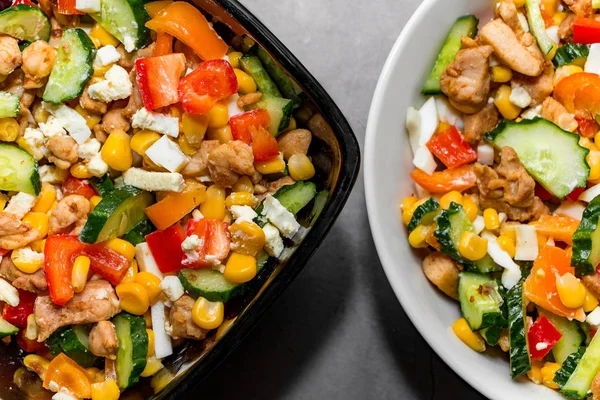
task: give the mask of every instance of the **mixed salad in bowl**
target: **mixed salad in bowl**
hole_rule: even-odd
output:
[[[256,292],[272,271],[272,263],[286,260],[318,217],[330,194],[315,178],[328,172],[309,156],[309,150],[328,147],[307,128],[314,113],[300,87],[263,48],[248,37],[221,30],[211,17],[184,1],[94,0],[18,0],[0,12],[0,335],[0,347],[20,346],[23,366],[14,373],[14,385],[30,396],[40,385],[57,399],[118,399],[122,391],[162,371],[164,359],[186,340],[214,342],[225,334],[242,308],[231,301]],[[38,377],[37,385],[30,380],[32,372]],[[157,392],[164,384],[152,386]]]

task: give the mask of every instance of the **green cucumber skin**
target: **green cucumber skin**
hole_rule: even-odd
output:
[[[459,285],[458,289],[461,312],[463,316],[473,331],[478,331],[485,328],[496,327],[505,328],[506,322],[502,314],[502,304],[497,282],[492,278],[486,275],[472,272],[461,272],[459,275]],[[481,292],[486,291],[485,295]]]
[[[527,18],[532,34],[536,39],[540,48],[545,55],[549,54],[552,50],[554,44],[547,34],[544,20],[542,16],[540,6],[542,1],[538,0],[526,0],[525,5],[527,13]]]
[[[58,53],[54,67],[49,77],[47,85],[43,95],[43,101],[55,104],[59,104],[77,97],[81,95],[85,86],[92,76],[93,72],[92,64],[96,54],[96,50],[95,46],[88,35],[80,28],[74,29],[65,29],[58,48]],[[74,48],[78,48],[83,54],[84,58],[74,63],[71,54]],[[71,49],[68,53],[64,49]]]
[[[0,118],[7,118],[11,117],[14,118],[18,117],[20,108],[20,99],[18,95],[8,92],[0,91]]]
[[[422,204],[416,208],[410,221],[407,228],[410,233],[423,221],[428,225],[432,223],[435,216],[439,215],[439,204],[435,198],[431,197],[426,201]],[[431,221],[427,220],[431,219]]]
[[[577,351],[584,343],[585,337],[579,325],[576,321],[570,321],[566,318],[558,316],[549,312],[540,310],[538,309],[539,312],[547,317],[554,326],[562,335],[561,339],[553,346],[552,353],[557,363],[563,364],[567,357]]]
[[[515,286],[508,291],[507,296],[508,316],[510,351],[510,364],[511,376],[513,379],[531,370],[531,363],[530,354],[528,348],[528,344],[527,333],[525,323],[526,311],[523,299],[523,280],[521,280]]]
[[[115,326],[119,343],[119,347],[117,351],[116,369],[117,371],[117,381],[119,388],[124,389],[133,386],[139,381],[140,375],[146,367],[146,358],[148,351],[148,336],[146,330],[146,323],[143,317],[133,315],[126,312],[122,312],[114,317],[112,321]],[[131,368],[125,363],[131,363]]]
[[[293,100],[294,108],[298,107],[306,98],[306,96],[300,86],[281,68],[276,60],[265,50],[260,46],[257,47],[256,54],[265,69],[280,90],[284,98]]]
[[[460,18],[455,22],[448,35],[442,48],[439,53],[431,72],[424,85],[422,93],[426,95],[433,95],[442,93],[440,80],[442,73],[455,58],[457,53],[461,48],[461,36],[467,36],[473,39],[477,33],[477,28],[479,21],[474,15],[467,15]]]
[[[571,263],[575,268],[575,276],[582,276],[589,275],[595,273],[596,267],[600,261],[599,255],[600,247],[600,243],[594,243],[594,236],[599,233],[600,207],[600,195],[590,202],[584,211],[581,222],[573,236],[573,251]]]
[[[302,181],[298,181],[291,185],[286,185],[282,187],[275,193],[274,197],[290,212],[295,215],[303,209],[316,195],[316,185],[312,182]]]
[[[561,388],[561,393],[567,397],[572,398],[584,399],[587,395],[593,380],[596,375],[600,370],[600,335],[594,337],[588,346],[573,372],[566,383]]]
[[[154,226],[151,222],[147,219],[142,221],[136,225],[124,236],[123,235],[123,239],[129,242],[136,247],[137,244],[145,242],[145,236],[156,230]]]
[[[531,176],[552,194],[559,198],[563,198],[577,188],[585,188],[590,171],[589,165],[586,160],[589,150],[579,145],[579,135],[564,130],[548,120],[537,117],[530,120],[524,120],[517,122],[506,120],[501,121],[495,128],[484,136],[485,140],[491,142],[496,148],[500,149],[505,146],[513,147],[524,167]],[[540,147],[539,143],[542,138],[546,139],[546,144],[558,148]],[[558,157],[568,157],[576,159],[576,163],[571,159],[565,160],[555,159]],[[552,149],[554,159],[550,159],[547,155]],[[526,135],[537,136],[532,139],[524,140]],[[569,174],[569,176],[559,176],[562,174]],[[556,144],[559,140],[565,143]],[[531,151],[538,151],[533,155]],[[540,160],[543,152],[544,158]]]
[[[17,334],[19,332],[19,328],[13,325],[5,320],[1,317],[0,318],[0,339],[2,339],[9,336]]]
[[[502,332],[504,328],[500,326],[492,326],[494,327],[485,328],[479,331],[480,334],[489,346],[495,346],[498,342]]]
[[[112,192],[115,188],[113,183],[108,174],[100,178],[94,178],[90,180],[92,186],[99,196],[103,197],[107,195]]]
[[[275,138],[286,129],[288,128],[292,114],[294,104],[292,100],[266,95],[263,96],[259,102],[248,107],[248,110],[260,108],[264,109],[269,113],[271,124],[268,130]]]
[[[578,350],[572,353],[561,363],[561,367],[555,374],[554,381],[560,388],[564,387],[575,370],[582,357],[585,352],[585,347],[580,347]]]
[[[323,190],[318,192],[314,200],[313,207],[308,217],[308,222],[309,226],[313,226],[317,219],[318,219],[326,204],[330,194],[329,190]]]
[[[13,169],[13,173],[19,175],[14,179],[6,178],[0,181],[0,190],[13,191],[21,191],[33,195],[38,195],[41,190],[41,185],[37,162],[29,153],[22,149],[12,145],[0,143],[0,166],[6,174],[8,169]]]
[[[590,45],[582,44],[567,43],[558,49],[554,58],[553,59],[553,63],[556,68],[561,66],[570,64],[574,61],[579,58],[588,58],[590,49]]]
[[[133,17],[130,21],[136,25],[131,27],[131,34],[135,29],[135,44],[133,50],[137,50],[143,47],[147,44],[150,37],[150,31],[145,25],[150,19],[144,5],[147,2],[143,0],[102,0],[101,13],[88,14],[101,25],[105,29],[114,36],[123,44],[125,40],[122,28],[122,24],[115,22],[113,17],[115,12],[110,7],[116,4],[121,8],[125,2]]]
[[[49,20],[43,11],[39,7],[23,4],[21,4],[16,6],[10,7],[0,12],[0,32],[27,42],[33,42],[39,40],[49,41],[52,28]],[[32,24],[34,18],[38,19],[39,26],[32,32],[25,32],[25,28],[21,25],[14,25],[14,23],[19,17],[23,17],[25,13],[30,17],[30,21],[26,21],[28,26]],[[10,28],[15,26],[19,29],[12,29]],[[31,25],[35,28],[37,24]]]
[[[210,269],[184,269],[179,272],[179,278],[186,292],[195,299],[199,297],[203,297],[210,301],[226,302],[232,298],[242,294],[242,287],[244,286],[227,281],[223,274],[217,271]],[[210,280],[219,282],[220,288],[209,287],[211,285],[196,282],[196,281],[205,277]]]
[[[63,352],[78,364],[85,368],[91,367],[98,361],[98,357],[93,354],[85,344],[81,342],[75,330],[76,329],[86,329],[81,326],[66,327],[55,332],[46,340],[46,344],[50,349],[53,355],[56,355]],[[90,334],[88,330],[86,334]]]
[[[263,95],[268,95],[281,98],[282,94],[265,69],[257,56],[247,54],[239,58],[240,65],[244,71],[250,75],[254,80],[258,87],[259,91],[263,93]]]

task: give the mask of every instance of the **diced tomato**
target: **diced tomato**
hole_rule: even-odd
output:
[[[136,67],[136,77],[141,97],[145,108],[149,111],[162,107],[179,102],[179,98],[177,90],[180,82],[180,78],[185,69],[185,56],[180,53],[143,58],[138,58],[135,63]]]
[[[129,267],[129,262],[125,257],[104,245],[100,243],[101,244],[89,245],[86,246],[82,253],[90,259],[90,269],[107,280],[114,285],[118,285],[126,274]]]
[[[528,339],[528,345],[532,360],[542,360],[551,350],[557,342],[561,339],[562,335],[554,326],[545,315],[541,314],[535,322],[529,329],[527,333]]]
[[[175,272],[183,268],[181,261],[184,254],[181,248],[181,244],[185,239],[185,234],[184,230],[180,224],[177,223],[164,230],[158,230],[146,236],[146,241],[160,271],[164,273]]]
[[[270,125],[270,117],[267,111],[260,108],[236,115],[230,118],[230,123],[232,135],[234,140],[240,140],[250,145],[252,144],[252,135],[251,128],[254,127],[255,129],[262,127],[267,130]]]
[[[215,261],[223,261],[229,253],[230,247],[230,235],[227,223],[221,221],[204,219],[198,220],[189,219],[186,231],[188,237],[192,235],[198,236],[200,244],[195,248],[193,257],[184,256],[181,263],[187,267],[200,268],[209,267],[214,265]]]
[[[258,129],[253,130],[252,135],[252,148],[253,152],[254,160],[258,162],[266,161],[275,157],[279,155],[278,143],[275,137],[263,127],[259,127]]]
[[[92,187],[81,180],[74,177],[70,175],[64,182],[62,186],[62,190],[65,195],[75,194],[80,195],[89,199],[96,195],[95,191]]]
[[[3,319],[19,328],[25,328],[27,325],[27,317],[33,313],[34,303],[37,296],[35,293],[18,289],[19,295],[19,304],[15,307],[8,305],[5,306],[2,314]]]
[[[578,131],[580,135],[584,137],[591,138],[599,131],[599,127],[598,123],[594,120],[576,117],[576,120],[578,124]]]
[[[25,337],[25,330],[20,330],[16,336],[16,341],[20,348],[27,353],[36,353],[47,349],[47,348],[44,342],[37,342],[37,340],[31,340]]]
[[[477,178],[474,171],[473,164],[460,167],[436,172],[430,175],[418,169],[411,172],[411,176],[414,181],[430,193],[446,193],[453,190],[459,191],[463,191],[475,186],[477,182]]]
[[[471,163],[477,160],[477,154],[465,140],[459,132],[456,127],[453,126],[440,134],[432,138],[426,145],[429,150],[449,168],[454,168]]]
[[[550,200],[555,197],[550,193],[542,186],[540,184],[536,184],[535,189],[535,195],[541,199],[542,201],[546,201]]]
[[[57,9],[59,14],[72,15],[82,15],[86,13],[77,10],[76,7],[76,0],[58,0],[57,3]]]
[[[152,56],[160,56],[167,55],[173,53],[173,36],[167,33],[158,33],[156,38],[154,51]]]
[[[593,73],[580,72],[566,77],[557,84],[554,91],[554,96],[567,110],[578,118],[586,119],[590,120],[600,113],[600,76]]]
[[[72,271],[73,263],[76,257],[81,254],[85,246],[76,236],[68,235],[50,235],[46,240],[44,248],[44,269],[46,276],[50,297],[55,304],[63,306],[73,297],[74,293],[72,285]]]
[[[575,188],[570,194],[566,196],[568,200],[574,202],[578,201],[580,194],[586,190],[586,188]]]
[[[573,28],[573,43],[584,44],[592,44],[600,42],[600,22],[590,18],[577,17],[575,21]]]
[[[38,5],[29,0],[14,0],[11,5],[11,7],[13,7],[22,4],[38,7]]]
[[[185,112],[191,114],[206,114],[212,109],[216,102],[236,93],[238,89],[238,84],[236,76],[230,63],[225,60],[212,60],[203,62],[198,68],[183,78],[179,83],[178,92],[181,103]]]

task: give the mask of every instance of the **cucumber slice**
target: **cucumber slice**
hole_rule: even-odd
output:
[[[89,327],[82,325],[75,325],[75,326],[63,328],[53,333],[46,341],[46,343],[50,349],[53,355],[57,355],[61,352],[63,352],[84,368],[92,367],[99,358],[90,352],[89,345]]]
[[[104,197],[91,213],[79,236],[80,241],[87,243],[96,243],[120,237],[130,231],[135,226],[142,221],[146,219],[145,209],[153,203],[153,196],[148,192],[129,186],[123,186]]]
[[[428,95],[441,94],[441,86],[440,81],[442,73],[455,58],[457,53],[461,48],[461,36],[467,36],[473,39],[477,33],[477,28],[479,21],[474,15],[466,15],[458,19],[452,27],[440,52],[437,58],[433,68],[422,89],[422,93]]]
[[[305,94],[299,85],[282,69],[277,61],[265,50],[261,46],[257,46],[256,54],[264,68],[280,90],[284,97],[293,101],[295,107],[299,106],[306,98]]]
[[[51,30],[51,25],[45,13],[38,7],[24,4],[21,4],[16,6],[10,7],[0,12],[0,33],[6,34],[20,40],[31,42],[39,40],[49,41]]]
[[[472,224],[461,205],[453,202],[447,210],[442,210],[437,220],[438,225],[434,233],[436,238],[440,244],[442,252],[448,255],[463,265],[470,271],[485,273],[503,271],[502,267],[495,263],[488,253],[481,259],[477,261],[471,261],[461,256],[458,250],[458,245],[464,232],[474,232],[475,230]]]
[[[510,350],[510,364],[511,376],[513,379],[531,370],[531,360],[528,345],[527,331],[525,323],[526,313],[525,303],[523,300],[523,280],[521,279],[515,286],[508,291],[507,296],[509,334]]]
[[[294,104],[292,100],[267,95],[263,95],[260,101],[248,107],[249,110],[260,108],[264,109],[269,113],[271,124],[270,122],[269,132],[276,137],[283,131],[288,128],[293,109]]]
[[[133,315],[125,312],[122,312],[114,317],[112,321],[115,326],[116,333],[119,344],[116,363],[117,381],[118,387],[124,389],[130,387],[136,384],[139,380],[140,375],[145,368],[148,349],[148,336],[146,330],[146,323],[143,317]]]
[[[115,189],[114,185],[109,175],[107,174],[100,178],[94,178],[90,180],[92,186],[98,194],[99,196],[103,197],[107,195]]]
[[[95,46],[87,34],[81,29],[65,29],[58,48],[58,54],[43,95],[43,100],[50,103],[57,104],[73,99],[81,95],[86,84],[93,74],[93,69],[92,64],[96,53]]]
[[[590,47],[589,45],[583,44],[567,43],[558,49],[553,59],[553,63],[556,68],[573,63],[576,59],[587,59],[589,55]]]
[[[179,272],[179,278],[186,292],[193,298],[203,297],[210,301],[215,301],[226,302],[230,299],[238,295],[242,294],[241,285],[230,282],[225,278],[223,274],[218,271],[210,269],[184,269]]]
[[[20,99],[18,95],[8,92],[0,91],[0,118],[6,118],[11,117],[15,118],[18,117],[20,108]]]
[[[562,364],[564,363],[568,356],[576,352],[585,341],[585,337],[577,322],[568,320],[567,318],[561,317],[549,312],[538,309],[539,312],[547,317],[554,326],[562,335],[561,339],[556,343],[552,349],[552,353],[557,363]]]
[[[137,244],[145,242],[145,236],[156,230],[155,226],[147,219],[142,221],[133,227],[123,238],[125,240],[136,246]]]
[[[282,187],[275,193],[274,197],[290,212],[295,215],[305,207],[316,195],[316,186],[313,182],[299,181],[291,185],[286,185]]]
[[[600,216],[600,195],[590,202],[584,211],[581,222],[573,236],[573,253],[571,262],[575,269],[576,276],[583,276],[595,273],[596,267],[600,262],[600,226],[599,222]]]
[[[486,275],[469,272],[461,272],[459,278],[458,295],[462,314],[472,330],[477,331],[486,328],[496,326],[505,326],[505,320],[502,314],[501,308],[503,300],[498,290],[498,284],[496,280]]]
[[[5,338],[5,337],[17,334],[19,332],[19,328],[13,325],[5,320],[1,317],[0,318],[0,339]]]
[[[479,331],[479,334],[483,337],[487,344],[491,346],[495,346],[498,343],[501,333],[506,328],[499,325],[498,326],[488,327],[490,328],[485,328]]]
[[[598,335],[593,338],[567,382],[562,386],[561,391],[566,397],[583,399],[586,397],[591,385],[593,379],[600,370],[600,335]]]
[[[526,0],[525,5],[530,29],[533,35],[536,39],[540,48],[545,55],[549,54],[552,50],[554,46],[554,43],[547,34],[546,29],[545,22],[541,13],[541,0]]]
[[[308,217],[308,223],[311,227],[316,221],[320,215],[324,208],[326,204],[329,197],[329,190],[322,190],[315,196],[313,207]]]
[[[28,153],[24,150],[12,145],[0,143],[0,190],[11,191],[21,191],[33,195],[39,194],[41,187],[40,179],[38,171],[38,165],[35,159]]]
[[[280,98],[283,96],[269,75],[264,68],[261,62],[257,56],[255,56],[246,54],[239,58],[241,68],[252,77],[258,87],[259,91],[266,95],[272,96]]]
[[[416,208],[410,221],[407,228],[409,232],[413,231],[418,225],[422,223],[425,225],[432,225],[436,216],[440,214],[440,208],[438,203],[435,198],[431,197],[422,204]]]
[[[590,171],[586,158],[589,150],[579,145],[579,135],[565,131],[550,121],[540,118],[535,118],[531,120],[523,120],[517,123],[505,119],[493,130],[485,135],[485,139],[491,142],[496,148],[500,149],[505,146],[512,147],[517,153],[522,164],[530,175],[553,195],[559,198],[563,198],[577,188],[581,187],[585,188]]]
[[[124,46],[128,53],[141,48],[147,44],[149,36],[149,29],[145,27],[150,18],[144,6],[145,1],[141,0],[103,0],[101,3],[101,12],[89,15],[105,29],[119,40]]]
[[[585,352],[585,347],[579,347],[576,351],[569,355],[567,357],[562,364],[561,368],[555,373],[554,381],[560,388],[564,387],[575,370]]]

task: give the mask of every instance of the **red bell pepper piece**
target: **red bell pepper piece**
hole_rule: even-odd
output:
[[[33,313],[35,299],[38,297],[35,293],[18,289],[19,295],[19,304],[15,307],[8,305],[5,306],[2,314],[3,319],[19,328],[25,328],[27,325],[27,317]]]
[[[477,154],[465,140],[459,132],[456,127],[452,126],[437,136],[433,137],[426,145],[429,150],[448,168],[454,168],[471,163],[477,160]]]
[[[160,56],[167,55],[173,53],[173,41],[174,37],[167,33],[161,33],[163,32],[157,34],[153,56]]]
[[[431,193],[446,193],[453,190],[459,191],[461,192],[475,186],[477,182],[477,177],[475,173],[473,165],[467,165],[453,169],[448,169],[441,171],[436,171],[430,175],[420,169],[416,169],[410,173],[413,180],[427,191]]]
[[[586,190],[586,188],[575,188],[570,194],[566,196],[568,200],[574,202],[578,201],[579,197],[580,196],[582,192]]]
[[[268,129],[270,125],[270,117],[267,111],[260,108],[236,115],[230,118],[230,123],[233,139],[244,141],[247,145],[252,145],[252,134],[251,129],[252,127],[257,128],[261,127]]]
[[[38,7],[38,5],[34,3],[29,0],[14,0],[11,5],[11,7],[13,7],[22,4]]]
[[[236,76],[230,63],[225,60],[213,60],[204,62],[195,70],[180,80],[178,89],[179,97],[185,112],[189,114],[206,114],[212,109],[216,102],[236,93],[238,89],[238,85]]]
[[[8,254],[11,250],[7,250],[7,249],[0,248],[0,256],[4,256]]]
[[[65,195],[75,194],[80,195],[89,199],[96,195],[95,191],[92,187],[81,180],[76,178],[70,175],[65,181],[62,186],[62,190]]]
[[[597,133],[599,129],[599,125],[595,120],[577,117],[576,116],[576,120],[578,124],[578,130],[580,135],[587,138],[592,138]]]
[[[276,138],[263,127],[259,127],[258,129],[252,129],[252,148],[253,152],[254,160],[259,162],[266,161],[273,158],[278,156],[279,154],[278,144]]]
[[[177,103],[179,99],[177,91],[181,76],[185,69],[185,56],[181,53],[178,53],[137,59],[135,63],[137,82],[144,106],[149,111],[172,104]]]
[[[164,273],[175,272],[183,268],[181,262],[184,254],[181,248],[181,244],[185,239],[185,232],[180,224],[175,224],[164,230],[158,230],[146,236],[146,241],[160,271]]]
[[[185,267],[200,268],[209,267],[215,265],[215,263],[223,261],[229,253],[230,247],[230,234],[228,228],[229,224],[221,221],[204,218],[200,220],[189,219],[186,231],[188,237],[192,235],[198,236],[200,243],[194,251],[193,257],[185,253],[182,263]]]
[[[46,240],[44,251],[45,262],[44,266],[50,297],[55,304],[63,306],[73,297],[74,293],[72,285],[72,271],[73,263],[76,257],[81,254],[85,246],[76,236],[68,235],[50,235]]]
[[[573,43],[584,44],[591,44],[600,42],[600,22],[593,19],[589,18],[578,17],[575,22],[573,28]]]
[[[36,353],[47,349],[47,348],[44,342],[38,342],[35,340],[31,340],[25,337],[25,330],[20,330],[16,336],[16,341],[20,348],[27,353]]]
[[[114,285],[119,284],[126,274],[129,267],[129,262],[125,257],[102,244],[97,244],[93,245],[86,245],[82,253],[90,259],[90,269]]]
[[[72,15],[82,15],[86,13],[77,10],[76,7],[76,0],[58,0],[57,3],[57,9],[59,14]]]
[[[550,193],[542,186],[540,184],[536,184],[535,189],[535,195],[541,199],[542,201],[546,201],[550,200],[554,198],[554,196]]]
[[[554,326],[545,315],[542,314],[529,329],[527,334],[528,338],[529,351],[533,360],[542,360],[550,351],[555,344],[561,339],[562,335]]]

